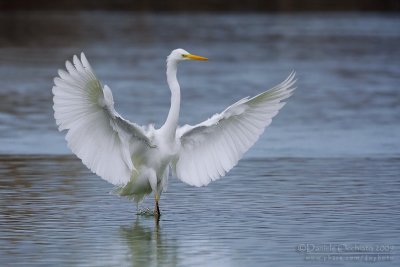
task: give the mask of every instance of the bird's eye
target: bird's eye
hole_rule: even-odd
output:
[[[180,55],[184,58],[188,56],[184,54],[183,54]]]

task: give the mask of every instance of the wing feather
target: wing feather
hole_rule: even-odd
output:
[[[284,81],[271,89],[251,98],[247,97],[238,101],[220,113],[201,123],[194,126],[186,125],[178,129],[177,136],[182,144],[174,167],[177,177],[184,182],[196,186],[202,186],[207,184],[224,176],[228,171],[234,167],[243,155],[258,139],[265,129],[271,122],[273,117],[277,115],[279,111],[285,104],[284,100],[291,96],[295,89],[294,85],[296,81],[294,71]]]
[[[140,150],[151,146],[151,142],[143,128],[136,124],[123,119],[114,109],[114,102],[111,90],[107,85],[103,87],[97,78],[83,52],[80,59],[75,55],[72,60],[73,64],[68,60],[65,65],[67,71],[62,70],[58,71],[59,76],[54,79],[55,84],[52,89],[54,96],[54,116],[60,131],[67,130],[66,138],[69,147],[82,161],[87,167],[107,181],[115,185],[123,185],[129,182],[132,172],[136,169],[132,161],[133,151],[139,152]],[[131,147],[134,142],[135,147]]]

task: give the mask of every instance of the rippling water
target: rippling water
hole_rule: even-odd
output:
[[[308,266],[313,264],[365,266],[365,258],[355,259],[336,248],[346,246],[387,247],[376,266],[399,266],[400,202],[400,93],[398,86],[400,79],[400,20],[397,15],[363,14],[233,15],[190,15],[117,13],[97,12],[57,13],[25,12],[0,15],[0,187],[0,265],[70,266]],[[57,131],[52,114],[52,79],[64,61],[76,53],[84,51],[99,77],[113,89],[117,110],[126,117],[141,124],[151,123],[162,124],[169,107],[169,94],[164,77],[166,55],[177,46],[208,57],[211,61],[181,64],[179,72],[182,90],[181,124],[199,122],[244,96],[253,95],[280,82],[295,68],[298,75],[298,90],[257,144],[227,177],[204,188],[193,188],[173,179],[161,200],[162,217],[158,225],[150,216],[136,216],[136,207],[129,201],[111,194],[112,186],[92,174],[67,150],[63,135]],[[315,251],[319,244],[328,244],[332,248]],[[142,208],[152,207],[151,197],[142,204]],[[377,255],[358,253],[362,257]]]
[[[305,255],[297,251],[298,245],[328,243],[338,244],[391,245],[397,247],[391,252],[392,260],[379,262],[379,267],[398,263],[399,241],[398,237],[400,216],[398,209],[400,203],[399,158],[371,159],[348,159],[326,158],[322,159],[292,158],[265,159],[261,158],[244,160],[228,177],[205,188],[192,188],[174,180],[161,200],[162,217],[159,225],[155,224],[153,217],[137,216],[133,203],[110,194],[112,187],[87,171],[78,160],[69,156],[39,157],[2,156],[0,165],[1,208],[0,258],[3,263],[17,263],[41,266],[65,265],[96,266],[157,266],[238,266],[283,265],[308,266],[311,262],[304,259]],[[365,267],[365,261],[358,261],[351,264]],[[141,206],[150,208],[152,203],[147,201]]]

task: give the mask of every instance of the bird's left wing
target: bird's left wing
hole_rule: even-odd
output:
[[[67,72],[59,69],[59,76],[54,79],[55,85],[52,90],[54,95],[54,114],[59,130],[68,130],[66,137],[69,147],[82,161],[85,165],[102,178],[115,185],[123,185],[129,182],[132,172],[135,168],[131,157],[141,152],[139,151],[152,146],[145,130],[140,126],[124,119],[115,111],[112,93],[108,86],[103,87],[95,75],[83,52],[80,59],[76,56],[73,57],[73,64],[67,60],[66,65]]]
[[[243,155],[257,140],[267,126],[271,123],[272,119],[284,105],[282,101],[290,96],[294,90],[295,76],[294,71],[287,79],[275,87],[252,98],[244,98],[229,107],[224,111],[199,124],[192,126],[186,125],[178,129],[176,137],[180,139],[181,147],[174,168],[177,177],[184,182],[196,186],[203,186],[224,176],[230,169],[234,167]]]

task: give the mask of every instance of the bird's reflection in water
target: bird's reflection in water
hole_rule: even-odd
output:
[[[138,216],[132,226],[124,226],[120,228],[120,234],[127,244],[128,245],[130,262],[132,263],[132,266],[157,266],[161,265],[166,266],[174,266],[178,265],[178,248],[176,240],[167,238],[162,232],[162,228],[157,219],[153,222],[152,222],[154,218],[148,217]],[[145,225],[151,223],[153,227]]]

